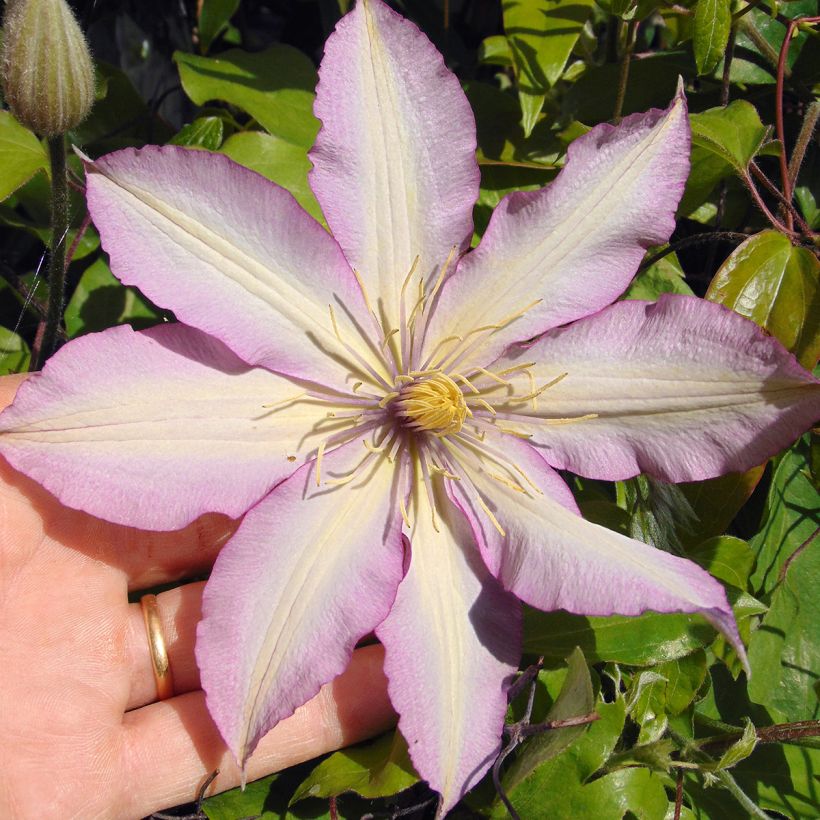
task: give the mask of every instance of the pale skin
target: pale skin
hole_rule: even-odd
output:
[[[127,593],[205,573],[238,524],[223,516],[205,516],[176,533],[149,533],[107,523],[69,508],[0,459],[0,735],[0,816],[12,818],[138,818],[194,799],[211,771],[221,771],[206,793],[213,794],[238,785],[241,776],[207,712],[194,657],[195,629],[199,619],[203,583],[184,583],[157,596],[175,682],[175,697],[158,703],[140,604],[128,604]],[[249,781],[379,733],[396,723],[388,698],[380,645],[357,649],[348,670],[264,738],[246,767]],[[0,409],[9,404],[24,376],[0,377]]]

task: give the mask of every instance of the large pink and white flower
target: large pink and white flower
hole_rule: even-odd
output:
[[[565,170],[545,190],[510,195],[500,204],[478,249],[468,252],[479,181],[473,116],[461,88],[425,35],[378,0],[360,0],[327,42],[315,107],[323,126],[313,151],[311,182],[333,236],[300,209],[289,193],[220,155],[169,147],[119,151],[88,165],[88,203],[117,277],[175,313],[180,322],[137,333],[124,326],[79,339],[61,350],[0,417],[0,454],[67,504],[105,519],[147,529],[176,529],[211,510],[245,519],[221,553],[206,590],[196,652],[211,713],[238,760],[244,763],[262,735],[343,670],[358,639],[374,630],[385,646],[390,695],[418,772],[443,796],[442,813],[482,776],[499,750],[508,681],[519,661],[520,599],[536,607],[584,613],[701,612],[743,652],[723,588],[696,565],[584,521],[556,467],[594,478],[624,479],[642,471],[669,481],[698,480],[757,464],[787,444],[819,416],[820,386],[777,342],[734,313],[695,298],[666,296],[659,303],[617,302],[648,247],[668,240],[688,170],[689,132],[682,94],[667,108],[598,127],[571,144]]]

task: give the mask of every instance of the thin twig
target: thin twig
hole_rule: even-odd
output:
[[[744,182],[756,205],[760,209],[775,228],[791,238],[797,238],[793,229],[785,225],[772,213],[763,200],[752,179],[747,170],[740,175],[743,182]]]
[[[799,18],[790,21],[778,56],[776,79],[776,94],[775,98],[776,108],[775,115],[777,136],[781,143],[780,164],[783,197],[789,204],[792,200],[793,188],[786,155],[786,149],[783,105],[784,87],[787,65],[787,60],[793,32],[798,25],[820,22],[820,16]],[[791,230],[793,226],[792,214],[787,211],[785,215],[787,227]]]
[[[675,803],[673,820],[680,820],[682,810],[683,798],[683,779],[684,773],[683,769],[679,769],[677,774]]]
[[[788,201],[783,194],[768,178],[754,161],[750,161],[749,167],[753,174],[766,189],[771,194],[777,199],[780,204],[797,222],[800,228],[806,235],[811,236],[813,233],[810,227],[805,221],[795,207],[793,203]]]
[[[706,243],[723,241],[728,242],[743,242],[751,236],[745,233],[726,231],[711,232],[699,234],[676,241],[645,259],[638,268],[638,273],[642,272],[666,256],[688,247]]]
[[[77,230],[74,238],[67,252],[65,262],[66,269],[69,266],[80,243],[87,230],[90,225],[91,219],[90,214],[86,213],[80,226]]]

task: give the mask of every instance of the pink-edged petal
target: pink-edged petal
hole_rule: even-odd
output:
[[[625,118],[619,126],[599,125],[570,145],[565,167],[552,183],[540,191],[511,193],[498,205],[479,247],[463,258],[455,275],[445,282],[427,333],[427,350],[434,351],[441,339],[457,334],[465,341],[446,345],[444,352],[470,351],[460,358],[483,366],[500,354],[509,343],[529,339],[546,330],[590,314],[611,303],[627,287],[648,247],[666,241],[675,227],[674,213],[688,175],[690,138],[685,99],[681,92],[666,111],[655,110]],[[468,335],[478,327],[501,324],[501,329]]]
[[[323,124],[310,157],[315,167],[309,179],[329,224],[352,266],[360,272],[376,309],[381,311],[389,328],[399,326],[398,290],[418,255],[417,273],[427,276],[435,273],[454,246],[464,247],[472,235],[472,209],[478,195],[479,173],[475,157],[476,141],[474,117],[457,79],[446,67],[440,54],[418,28],[392,11],[380,0],[358,0],[355,9],[343,18],[325,45],[314,111]]]
[[[209,711],[238,762],[243,765],[261,737],[346,668],[356,642],[383,620],[391,605],[403,572],[404,556],[393,466],[382,456],[370,460],[352,482],[337,487],[315,486],[313,465],[305,465],[248,513],[236,534],[220,553],[203,596],[203,619],[198,626],[196,654]],[[333,452],[323,460],[326,473],[345,472],[361,460],[362,447],[358,442]]]
[[[357,322],[369,321],[357,283],[336,242],[296,202],[288,192],[223,155],[171,146],[121,150],[87,165],[87,188],[89,209],[111,261],[112,272],[124,283],[138,287],[150,300],[173,311],[178,319],[221,340],[246,362],[332,386],[342,383],[346,366],[331,358],[350,359],[333,332],[328,306],[332,305],[339,318],[349,312]],[[346,341],[367,357],[367,347],[356,332],[348,330]]]
[[[698,565],[582,519],[567,487],[531,444],[509,437],[490,435],[485,438],[508,456],[506,468],[487,458],[451,450],[452,465],[463,481],[453,482],[452,490],[471,523],[486,564],[502,585],[528,604],[546,611],[561,609],[584,615],[637,615],[649,610],[665,613],[700,612],[728,638],[745,662],[745,652],[722,585]],[[506,482],[492,477],[500,473]],[[494,523],[482,504],[493,514]]]
[[[21,385],[13,404],[0,415],[0,453],[11,465],[43,485],[63,503],[109,521],[152,530],[179,529],[206,511],[239,516],[294,470],[319,440],[304,435],[327,414],[327,408],[301,402],[284,404],[273,411],[265,406],[298,395],[302,390],[281,377],[260,368],[250,368],[218,340],[177,323],[135,333],[128,325],[81,337],[60,350],[43,369]]]
[[[530,404],[496,405],[499,410],[515,411],[509,426],[531,434],[551,465],[595,478],[617,480],[645,472],[670,482],[701,480],[732,471],[742,471],[760,463],[790,443],[820,417],[820,383],[802,368],[777,340],[764,334],[755,324],[721,306],[689,296],[665,295],[656,303],[626,300],[562,329],[552,331],[530,347],[509,352],[494,367],[501,369],[521,362],[536,362],[531,371],[538,386],[564,373],[568,375],[537,398],[537,410]],[[596,417],[567,423],[555,422],[589,415]],[[529,389],[529,382],[521,382],[521,391]]]
[[[426,492],[417,485],[411,507],[411,560],[389,615],[376,631],[386,650],[385,665],[391,701],[400,715],[399,728],[406,739],[416,771],[443,797],[439,812],[443,815],[482,777],[499,752],[506,707],[506,683],[517,667],[520,655],[520,608],[516,599],[504,592],[483,566],[466,520],[438,486],[436,524]]]

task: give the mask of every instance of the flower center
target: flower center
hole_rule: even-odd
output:
[[[419,430],[427,431],[442,435],[447,435],[459,432],[469,412],[462,391],[454,381],[443,373],[436,373],[432,375],[416,379],[402,387],[395,401],[396,413],[404,419],[406,426]]]

